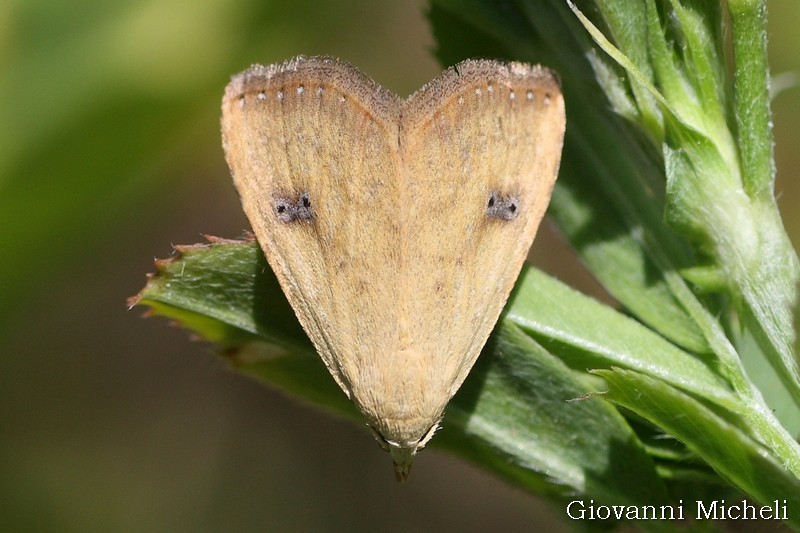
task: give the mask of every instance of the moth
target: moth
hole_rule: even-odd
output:
[[[298,57],[273,66],[256,65],[232,78],[222,101],[222,137],[227,163],[253,231],[290,304],[333,378],[359,409],[381,446],[391,454],[398,479],[406,479],[413,459],[439,428],[447,405],[469,373],[494,326],[519,273],[547,207],[558,171],[565,128],[564,104],[557,75],[544,67],[485,60],[466,60],[449,69],[405,100],[397,97],[348,64],[328,57]]]

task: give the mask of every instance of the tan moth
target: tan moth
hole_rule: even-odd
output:
[[[236,187],[253,230],[292,307],[333,378],[363,414],[380,444],[391,454],[399,480],[407,477],[414,455],[425,446],[439,426],[447,404],[467,376],[495,324],[518,275],[549,202],[558,169],[565,126],[564,104],[557,77],[544,67],[472,59],[454,66],[403,101],[346,64],[327,57],[299,57],[268,68],[257,65],[234,77],[226,89],[222,107],[223,145]]]

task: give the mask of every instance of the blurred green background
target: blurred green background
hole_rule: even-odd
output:
[[[561,512],[506,486],[470,466],[433,450],[422,453],[406,486],[394,483],[390,461],[365,429],[324,414],[229,371],[208,346],[162,320],[141,320],[142,309],[126,310],[125,299],[141,289],[155,257],[169,257],[172,245],[199,242],[204,234],[238,238],[248,228],[224,162],[219,137],[219,104],[228,77],[254,63],[273,63],[301,53],[334,55],[348,60],[388,88],[405,96],[439,73],[422,0],[272,1],[222,0],[6,0],[0,4],[0,365],[0,530],[53,531],[178,530],[213,531],[382,529],[386,531],[517,530],[559,519]],[[796,247],[799,241],[800,88],[783,91],[774,102],[779,201]],[[770,57],[773,73],[800,72],[800,1],[776,0],[770,2]],[[533,247],[539,265],[567,280],[580,270],[549,227]],[[776,86],[793,80],[783,75]]]

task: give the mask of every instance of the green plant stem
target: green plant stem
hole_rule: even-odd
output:
[[[752,212],[757,233],[757,248],[742,261],[744,269],[735,274],[741,301],[741,310],[746,324],[754,333],[757,341],[797,404],[800,405],[800,372],[794,348],[796,337],[793,320],[793,312],[797,304],[800,267],[797,256],[784,230],[773,195],[774,176],[772,124],[769,103],[769,77],[766,49],[766,2],[762,0],[731,0],[729,6],[732,27],[735,77],[734,93],[735,97],[734,110],[738,132],[743,186],[753,205]]]
[[[772,198],[772,187],[774,180],[773,147],[768,85],[769,81],[767,58],[766,19],[766,3],[762,0],[730,0],[729,7],[732,27],[735,77],[734,93],[735,97],[735,116],[738,129],[738,141],[741,157],[742,176],[746,191],[749,197]]]

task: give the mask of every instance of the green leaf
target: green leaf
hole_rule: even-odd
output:
[[[769,94],[769,70],[767,62],[766,2],[762,0],[729,0],[729,7],[732,26],[736,85],[735,86],[735,113],[737,128],[738,142],[742,155],[743,179],[748,196],[771,200],[773,195],[774,177],[775,173],[773,156],[772,125]]]
[[[797,443],[775,417],[771,407],[795,432],[799,394],[794,310],[798,309],[798,262],[776,210],[771,181],[764,178],[772,160],[765,51],[764,2],[742,0],[725,4],[695,0],[649,0],[635,4],[625,0],[582,0],[571,10],[563,0],[519,0],[496,6],[499,13],[523,13],[531,32],[523,47],[517,33],[506,35],[480,17],[491,2],[432,0],[438,10],[435,34],[457,27],[494,38],[491,48],[503,48],[505,57],[547,64],[561,73],[567,108],[567,130],[562,166],[549,211],[584,263],[638,325],[631,327],[622,316],[565,290],[553,301],[534,292],[551,281],[523,279],[506,315],[573,368],[623,368],[647,377],[686,396],[741,433],[753,446],[746,453],[764,453],[792,480],[800,476],[800,453]],[[686,457],[671,461],[657,454],[660,474],[667,479],[696,476]],[[769,360],[781,382],[747,374],[763,367],[763,358]],[[760,499],[764,489],[730,476],[732,485]],[[459,50],[453,37],[438,50],[439,57],[457,58]],[[727,70],[726,34],[733,39],[735,78]],[[688,481],[682,488],[690,492],[699,486]],[[768,404],[757,386],[767,386]],[[648,445],[652,454],[664,451]]]
[[[770,504],[775,500],[786,502],[789,518],[788,523],[796,528],[800,527],[800,514],[795,510],[800,509],[800,480],[774,459],[768,450],[750,438],[746,432],[717,415],[696,400],[665,383],[636,372],[619,369],[596,371],[605,378],[609,388],[607,398],[655,422],[684,443],[706,461],[721,475],[764,504]]]
[[[719,415],[740,426],[756,440],[768,444],[776,455],[789,471],[800,474],[800,447],[775,418],[756,389],[734,390],[710,359],[705,363],[690,354],[679,349],[637,322],[573,290],[533,269],[523,271],[507,310],[507,317],[521,326],[552,352],[557,354],[574,368],[589,369],[620,367],[634,370],[663,381],[697,398]]]
[[[793,398],[800,406],[800,369],[792,349],[795,336],[791,315],[798,298],[797,284],[800,279],[800,263],[783,229],[771,189],[773,179],[760,179],[769,186],[754,190],[747,172],[765,172],[764,161],[771,161],[771,136],[767,98],[767,73],[764,59],[754,59],[752,49],[764,52],[763,38],[764,10],[751,4],[731,7],[738,19],[739,34],[734,33],[734,48],[740,39],[750,44],[742,52],[749,60],[737,70],[736,87],[747,92],[755,101],[736,107],[739,129],[749,120],[761,134],[758,143],[746,132],[738,151],[726,122],[725,95],[727,89],[721,57],[721,37],[714,24],[720,25],[721,14],[702,4],[686,6],[672,0],[686,54],[681,62],[669,51],[663,38],[650,37],[650,45],[658,83],[664,94],[582,14],[575,12],[600,46],[661,102],[665,113],[666,136],[664,146],[668,201],[666,215],[671,224],[713,257],[728,281],[727,288],[759,343]],[[712,342],[730,370],[736,366],[726,345]],[[660,34],[655,7],[650,9],[649,35]],[[740,170],[739,157],[743,157],[747,166]],[[733,370],[731,378],[740,381]]]
[[[447,449],[467,456],[481,466],[492,465],[503,476],[530,489],[557,495],[564,500],[576,492],[604,502],[668,502],[664,486],[655,474],[654,465],[636,436],[619,413],[597,397],[585,397],[586,392],[596,389],[587,379],[576,374],[506,319],[498,325],[495,333],[464,386],[448,407],[445,428],[455,426],[456,431],[438,436]]]
[[[652,375],[686,391],[706,398],[728,409],[735,409],[737,401],[726,381],[713,369],[694,356],[680,349],[638,322],[578,292],[534,269],[525,269],[521,275],[511,299],[505,316],[528,332],[553,352],[558,354],[574,368],[584,369],[620,366]]]
[[[527,336],[514,323],[514,318],[503,319],[466,382],[448,407],[443,429],[431,442],[488,469],[522,487],[562,500],[579,492],[600,501],[656,504],[668,501],[667,493],[646,450],[621,415],[599,398],[584,397],[588,392],[596,391],[597,381],[570,369]],[[240,242],[215,239],[210,245],[179,247],[179,256],[157,263],[158,273],[150,278],[144,290],[130,303],[152,307],[153,313],[179,320],[197,332],[223,346],[222,352],[239,370],[301,398],[354,419],[361,419],[325,368],[299,327],[255,241]],[[561,298],[561,284],[540,284],[535,290],[553,299]]]

